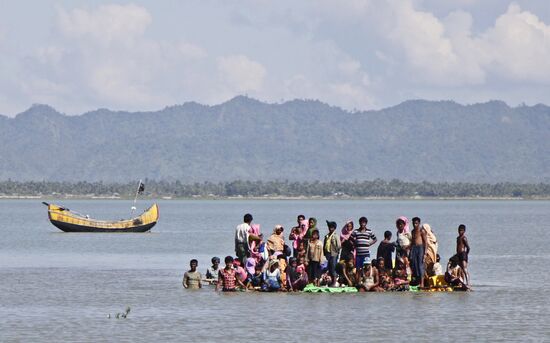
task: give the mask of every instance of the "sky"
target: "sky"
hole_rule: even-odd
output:
[[[0,0],[0,114],[13,116],[38,103],[50,105],[59,111],[71,115],[102,108],[133,111],[154,110],[191,101],[214,105],[241,94],[272,103],[298,99],[315,99],[349,110],[369,110],[392,106],[409,99],[450,100],[465,104],[501,99],[510,105],[550,103],[550,1],[466,0],[408,0],[224,1],[182,1],[170,0],[148,1],[20,1]]]

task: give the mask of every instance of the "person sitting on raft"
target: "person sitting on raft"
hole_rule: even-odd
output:
[[[379,286],[379,278],[377,269],[371,263],[370,259],[366,259],[364,262],[364,266],[362,271],[361,280],[357,288],[361,291],[373,292],[384,291]]]
[[[245,288],[252,290],[260,290],[262,286],[263,282],[263,267],[260,265],[256,265],[254,268],[254,273],[250,274],[249,273],[248,282]]]
[[[356,277],[357,275],[355,265],[353,258],[353,256],[349,256],[348,258],[343,265],[343,270],[342,268],[343,275],[343,279],[340,283],[349,287],[354,287],[357,285],[357,281]]]
[[[393,279],[395,288],[404,288],[400,286],[408,286],[409,282],[408,279],[407,268],[405,263],[403,257],[397,257],[395,261],[395,267],[393,271]]]
[[[202,277],[201,273],[197,271],[198,262],[195,258],[190,261],[190,270],[184,273],[184,275],[182,283],[184,288],[195,289],[203,288],[202,287],[201,281]]]
[[[274,292],[282,290],[281,283],[281,275],[280,271],[278,267],[278,259],[270,259],[268,263],[266,263],[267,269],[264,265],[264,283],[262,286],[262,290],[270,292]]]
[[[464,278],[464,272],[460,266],[459,256],[453,255],[449,260],[447,264],[446,272],[444,277],[447,284],[452,287],[456,287],[465,290],[470,290],[469,286],[465,283]]]
[[[381,257],[377,259],[377,267],[376,265],[378,272],[380,281],[379,282],[380,287],[384,290],[391,290],[394,286],[393,280],[390,273],[391,273],[391,269],[387,269],[385,266],[385,258]]]
[[[233,266],[236,272],[236,276],[238,280],[240,280],[243,285],[246,285],[247,281],[248,275],[247,271],[241,265],[241,263],[239,259],[238,258],[234,258],[234,261]]]
[[[225,292],[229,292],[236,291],[237,284],[238,285],[243,288],[246,286],[237,278],[235,269],[233,268],[233,264],[234,260],[232,256],[226,256],[224,262],[225,260],[225,268],[219,271],[218,282],[216,285],[216,291],[221,290]]]
[[[210,283],[211,284],[216,284],[218,281],[218,276],[220,269],[220,265],[219,267],[220,262],[220,258],[218,257],[213,257],[211,260],[212,265],[211,266],[207,268],[206,275],[206,281]]]

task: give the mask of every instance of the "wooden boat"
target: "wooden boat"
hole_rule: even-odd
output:
[[[147,232],[156,224],[159,218],[158,204],[154,204],[139,216],[128,220],[112,221],[95,220],[71,211],[67,208],[44,202],[42,203],[48,207],[48,213],[49,219],[54,226],[65,232]]]

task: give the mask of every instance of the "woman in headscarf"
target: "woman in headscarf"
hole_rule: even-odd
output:
[[[400,216],[398,219],[399,221],[399,219],[403,221],[404,222],[404,226],[403,231],[404,233],[408,233],[410,231],[409,228],[409,222],[408,218],[404,216]]]
[[[353,219],[348,219],[342,228],[340,237],[341,245],[341,249],[340,260],[346,261],[351,257],[353,257],[353,250],[354,252],[353,244],[350,239],[352,233],[354,229]]]
[[[266,245],[267,248],[270,256],[277,252],[278,252],[282,253],[284,249],[284,245],[285,243],[283,233],[284,229],[282,225],[276,225],[273,231],[273,233],[269,238]]]
[[[300,245],[300,244],[303,240],[303,238],[307,232],[308,230],[308,221],[304,219],[304,220],[301,221],[299,226],[293,229],[289,236],[289,239],[293,241],[293,257],[297,257]]]
[[[412,239],[412,235],[409,231],[408,220],[406,217],[402,216],[396,220],[397,235],[396,236],[396,261],[398,256],[403,259],[403,261],[408,268],[409,265],[409,253],[411,246]]]
[[[427,245],[426,255],[425,259],[426,269],[428,276],[434,275],[433,271],[433,267],[437,260],[438,244],[437,239],[434,233],[429,224],[423,224],[423,227],[426,233]]]
[[[308,228],[303,238],[304,246],[304,247],[307,251],[307,248],[309,244],[309,242],[312,236],[313,231],[318,229],[317,228],[316,226],[317,224],[317,219],[313,217],[310,217],[308,221]]]
[[[257,241],[253,240],[249,240],[249,247],[250,257],[252,257],[258,262],[262,259],[261,254],[258,249],[259,245]],[[260,224],[256,224],[254,223],[250,225],[249,234],[251,234],[260,237]]]

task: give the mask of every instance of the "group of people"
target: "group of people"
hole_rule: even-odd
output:
[[[216,285],[216,290],[228,291],[245,290],[280,291],[301,291],[308,285],[334,287],[354,287],[361,291],[378,291],[407,290],[410,285],[417,286],[421,289],[428,288],[427,281],[430,277],[440,275],[448,286],[465,290],[469,290],[468,256],[470,249],[465,233],[466,227],[462,223],[458,228],[456,254],[449,259],[444,273],[440,262],[437,239],[429,224],[422,224],[419,217],[412,218],[412,231],[409,227],[409,220],[403,216],[396,219],[396,240],[392,242],[392,231],[384,231],[384,238],[379,244],[375,258],[371,258],[370,248],[378,241],[374,232],[367,226],[368,220],[365,216],[358,219],[359,226],[355,228],[353,220],[347,220],[338,234],[336,221],[326,221],[328,232],[321,240],[316,218],[307,218],[303,215],[297,216],[297,225],[290,230],[287,243],[282,225],[276,225],[267,240],[260,231],[260,225],[253,223],[253,215],[245,214],[243,222],[235,228],[235,257],[227,256],[224,260],[225,265],[222,269],[219,257],[212,258],[212,265],[207,269],[205,280],[197,270],[198,260],[190,260],[190,270],[184,274],[183,286],[187,288],[201,288],[204,281]]]

